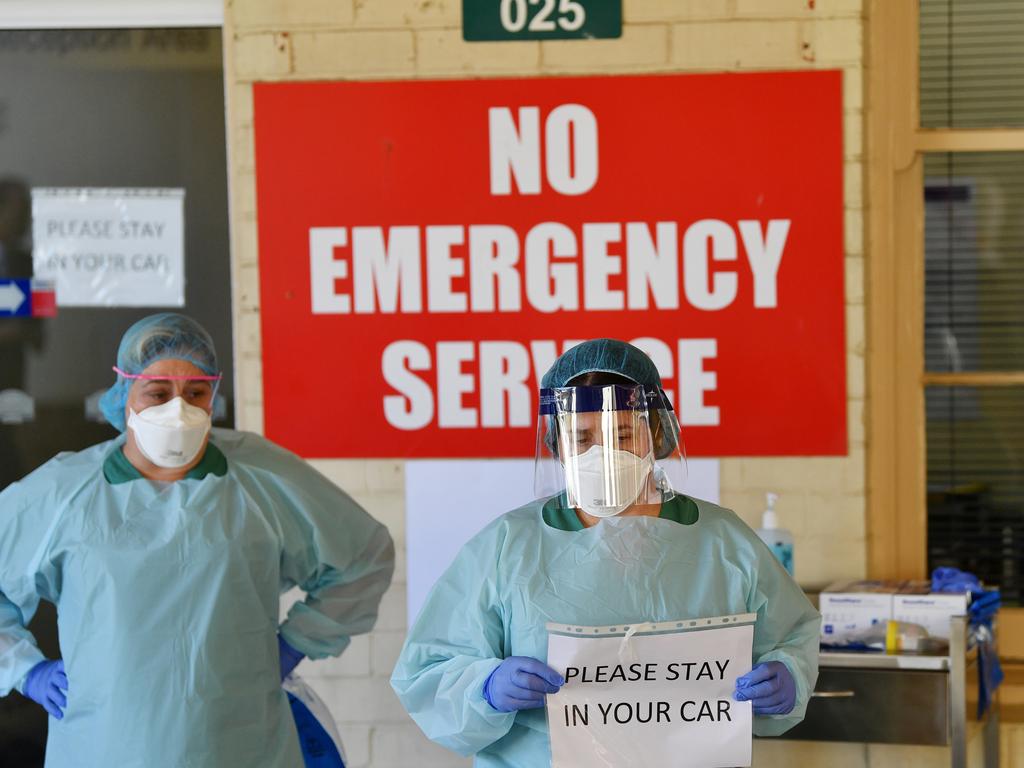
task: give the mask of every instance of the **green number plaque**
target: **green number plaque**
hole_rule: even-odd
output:
[[[468,41],[487,41],[610,38],[620,38],[622,30],[622,0],[463,0],[463,38]]]

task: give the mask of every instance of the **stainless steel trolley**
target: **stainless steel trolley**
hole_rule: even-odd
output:
[[[952,768],[968,768],[968,742],[976,738],[984,739],[984,765],[988,768],[999,766],[999,724],[998,701],[995,697],[983,719],[977,720],[978,682],[978,651],[968,648],[968,623],[966,617],[954,617],[951,622],[951,637],[948,655],[821,652],[818,681],[803,722],[783,735],[781,739],[949,746]]]

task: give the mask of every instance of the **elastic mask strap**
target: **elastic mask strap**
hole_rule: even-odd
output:
[[[137,374],[131,374],[124,371],[117,366],[112,366],[112,369],[121,377],[131,380],[150,380],[173,381],[207,381],[218,382],[222,380],[224,374],[210,375],[188,376],[151,375]]]

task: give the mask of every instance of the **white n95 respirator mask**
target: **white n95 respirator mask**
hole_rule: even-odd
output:
[[[642,457],[627,451],[604,448],[600,445],[593,445],[584,453],[567,458],[565,469],[567,488],[569,500],[593,517],[604,518],[618,515],[636,502],[641,493],[645,490],[652,467],[652,454]]]
[[[137,445],[144,456],[156,466],[173,469],[188,465],[196,458],[211,427],[211,416],[205,410],[188,404],[179,396],[168,402],[147,408],[138,413],[130,408],[127,426],[134,432]]]

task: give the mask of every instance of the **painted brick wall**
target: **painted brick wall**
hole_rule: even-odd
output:
[[[722,499],[756,527],[766,491],[781,493],[780,517],[796,536],[798,575],[806,585],[865,574],[865,528],[864,345],[863,138],[864,26],[862,0],[623,0],[624,26],[622,39],[566,42],[464,43],[461,36],[461,0],[227,0],[225,35],[231,174],[232,260],[239,427],[262,432],[259,296],[253,145],[252,82],[269,80],[434,78],[619,73],[839,68],[843,70],[844,108],[847,341],[850,453],[844,458],[726,460],[722,466]],[[353,767],[395,768],[469,765],[424,739],[391,693],[387,681],[405,633],[403,467],[399,461],[320,461],[315,464],[388,525],[398,545],[400,564],[393,588],[386,594],[378,628],[371,636],[357,639],[341,660],[299,667],[325,698],[339,721]],[[894,754],[874,755],[863,745],[830,746],[757,743],[756,765],[824,764],[859,766],[891,764]],[[914,757],[930,765],[931,755],[914,750]]]

